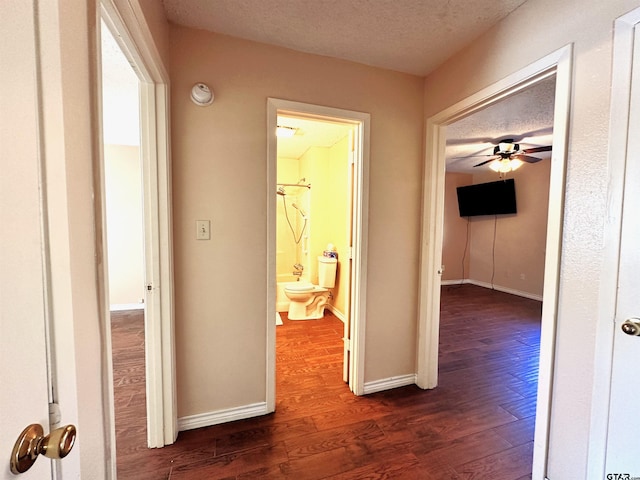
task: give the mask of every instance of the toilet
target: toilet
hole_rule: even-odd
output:
[[[322,318],[324,314],[324,309],[329,298],[329,288],[334,288],[337,266],[337,258],[318,256],[318,286],[308,282],[290,282],[284,289],[285,294],[290,300],[288,315],[288,320],[309,320]]]

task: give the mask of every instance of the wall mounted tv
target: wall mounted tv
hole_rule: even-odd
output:
[[[459,211],[460,216],[464,217],[488,215],[513,214],[517,213],[515,189],[515,184],[513,179],[499,180],[501,181],[458,187],[457,192]]]

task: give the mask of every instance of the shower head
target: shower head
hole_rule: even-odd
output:
[[[285,196],[286,194],[284,187],[281,186],[277,188],[277,192],[276,192],[278,195]]]

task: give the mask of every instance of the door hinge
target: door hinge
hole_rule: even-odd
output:
[[[55,403],[49,403],[49,422],[51,429],[55,429],[60,425],[61,421],[61,410],[59,404]]]
[[[354,247],[350,246],[348,252],[348,259],[351,260],[353,259],[353,248]]]
[[[343,338],[343,341],[346,347],[347,351],[351,352],[352,348],[352,346],[351,339],[347,338]]]

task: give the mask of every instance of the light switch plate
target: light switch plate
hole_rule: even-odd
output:
[[[210,220],[196,220],[196,240],[210,240]]]

